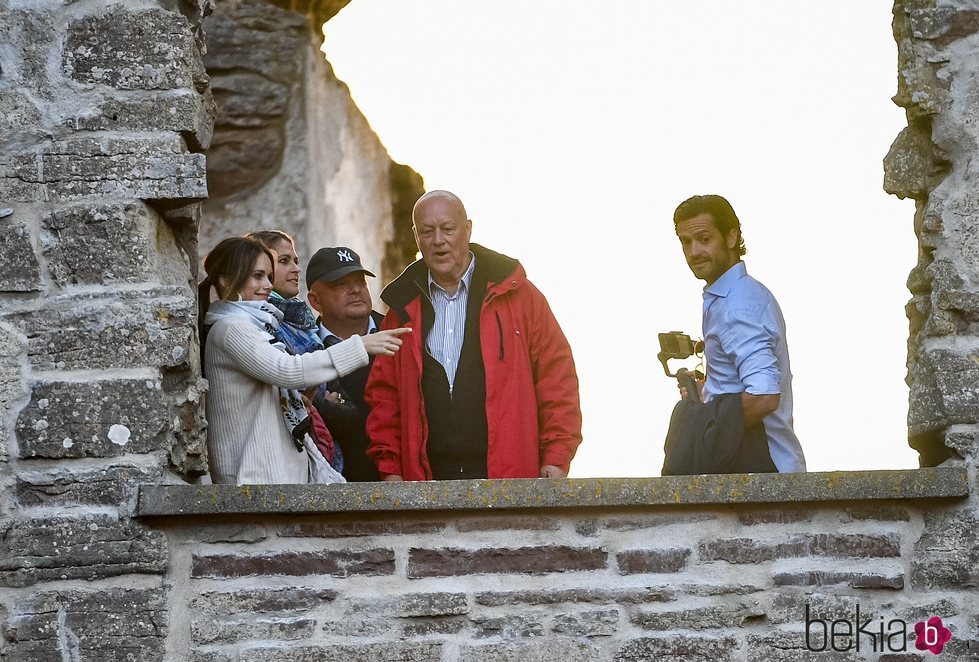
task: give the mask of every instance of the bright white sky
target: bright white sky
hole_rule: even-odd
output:
[[[684,263],[671,218],[677,204],[692,194],[717,193],[729,198],[742,221],[748,271],[774,291],[786,317],[794,380],[796,430],[812,470],[916,467],[918,455],[906,446],[906,278],[916,259],[912,201],[900,201],[882,192],[882,159],[906,120],[889,99],[896,92],[896,56],[890,2],[755,0],[681,2],[542,0],[491,3],[468,0],[355,0],[326,25],[326,55],[394,159],[410,165],[425,177],[426,189],[449,188],[462,198],[473,221],[473,240],[519,259],[548,299],[574,350],[581,386],[585,438],[572,466],[572,476],[656,476],[661,471],[663,441],[677,391],[656,360],[658,331],[682,330],[700,338],[701,288]]]

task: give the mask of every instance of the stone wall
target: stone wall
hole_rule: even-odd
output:
[[[351,245],[379,278],[370,282],[377,300],[382,285],[395,277],[414,256],[415,247],[411,233],[396,232],[396,226],[410,227],[410,205],[423,192],[421,178],[408,167],[394,163],[321,52],[323,16],[330,17],[344,2],[306,14],[274,6],[263,0],[221,0],[205,23],[208,51],[205,61],[218,109],[213,141],[207,154],[209,198],[203,209],[206,221],[201,230],[201,248],[206,250],[223,237],[263,228],[281,228],[296,238],[303,261],[321,246]],[[400,198],[410,198],[407,208]]]
[[[894,8],[894,31],[898,46],[898,91],[893,101],[907,110],[908,126],[898,137],[885,160],[884,188],[891,193],[916,200],[915,231],[919,240],[919,259],[907,282],[913,296],[907,307],[910,323],[908,382],[910,386],[909,434],[911,445],[920,452],[922,466],[934,466],[950,456],[975,456],[979,418],[979,200],[979,184],[974,161],[979,148],[979,8],[975,3],[955,0],[946,2],[898,0]]]
[[[194,487],[149,489],[142,509],[171,545],[169,658],[202,662],[332,660],[552,661],[669,659],[714,661],[921,660],[913,644],[913,624],[937,615],[954,635],[941,659],[979,660],[979,552],[974,501],[952,496],[966,493],[966,471],[948,470],[783,476],[547,481],[468,481],[451,484],[352,485],[326,490],[303,487],[236,488]],[[846,620],[854,637],[828,642],[820,624],[812,624],[806,640],[806,605],[811,620]],[[862,634],[857,653],[854,619],[895,634],[886,644]],[[810,652],[834,644],[848,654]]]
[[[574,480],[306,487],[298,493],[257,488],[173,486],[206,470],[194,290],[200,207],[207,194],[204,151],[211,145],[215,108],[205,62],[204,20],[211,0],[0,0],[0,659],[9,662],[41,660],[608,659],[922,659],[921,655],[874,656],[870,651],[807,655],[801,610],[850,618],[858,602],[874,614],[909,621],[938,614],[955,630],[946,659],[977,659],[979,556],[976,457],[979,417],[979,246],[977,238],[977,36],[979,9],[967,1],[900,0],[894,8],[900,72],[897,102],[908,109],[909,122],[886,159],[885,187],[916,200],[920,261],[910,279],[910,438],[927,466],[950,460],[946,468],[914,472],[612,481]],[[421,184],[411,171],[387,166],[323,62],[312,57],[319,38],[309,27],[338,9],[343,0],[279,0],[266,6],[228,0],[220,6],[274,17],[253,28],[296,47],[295,85],[278,100],[256,96],[266,127],[277,123],[283,154],[296,145],[288,136],[318,126],[336,137],[307,143],[298,154],[333,165],[290,184],[298,195],[277,194],[283,204],[306,200],[305,214],[334,214],[335,227],[358,228],[341,210],[361,210],[364,192],[401,215]],[[251,195],[284,187],[289,174],[265,166],[248,187]],[[367,253],[391,274],[408,249],[396,241],[400,254]],[[232,131],[252,127],[231,105],[225,107]],[[344,117],[332,123],[318,112],[332,102]],[[374,154],[362,160],[347,158],[346,145]],[[189,489],[211,509],[178,500]],[[222,72],[221,95],[236,72]],[[306,112],[305,130],[289,121]]]

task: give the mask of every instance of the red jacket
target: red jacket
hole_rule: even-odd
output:
[[[581,418],[576,371],[570,347],[543,295],[529,280],[518,261],[471,243],[477,269],[488,278],[486,293],[471,292],[469,296],[484,296],[480,316],[480,340],[486,379],[486,409],[488,429],[488,478],[537,478],[542,465],[554,465],[567,471],[581,438]],[[421,297],[427,290],[427,268],[421,260],[410,266],[382,292],[382,299],[391,307],[383,322],[382,329],[409,326],[415,331],[403,337],[405,342],[395,357],[380,356],[375,359],[364,395],[371,408],[366,427],[370,441],[367,453],[375,462],[382,476],[397,474],[408,480],[430,480],[432,476],[426,452],[427,425],[421,385],[423,340]]]

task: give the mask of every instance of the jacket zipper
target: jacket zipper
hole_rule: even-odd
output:
[[[504,361],[504,352],[503,329],[501,319],[499,313],[495,312],[496,319],[498,328],[499,338],[499,361],[502,362]]]

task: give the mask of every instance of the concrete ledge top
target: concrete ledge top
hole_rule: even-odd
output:
[[[818,472],[787,474],[741,474],[638,478],[535,479],[483,480],[388,483],[357,483],[333,485],[140,485],[137,512],[138,517],[161,517],[194,515],[301,514],[352,512],[545,509],[686,505],[717,505],[790,502],[795,503],[876,500],[912,500],[968,497],[968,472],[963,466],[907,470]]]

